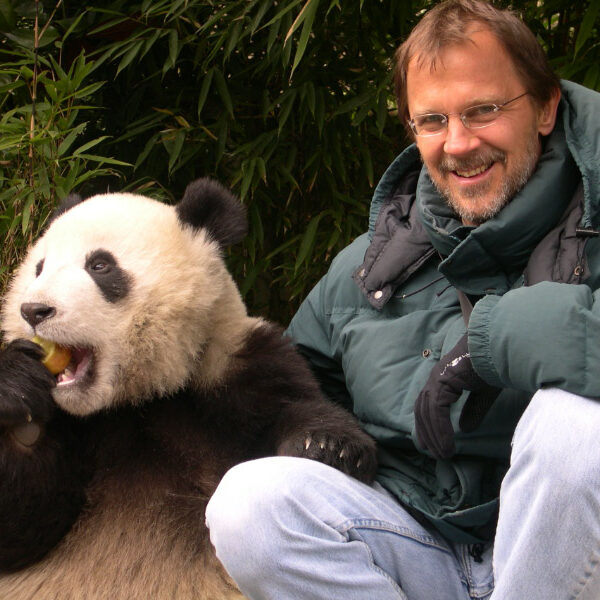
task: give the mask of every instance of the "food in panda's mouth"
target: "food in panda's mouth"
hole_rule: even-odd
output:
[[[32,339],[33,342],[41,346],[45,353],[42,363],[54,376],[65,370],[71,359],[71,351],[67,348],[49,340],[44,339],[38,336],[34,336]]]

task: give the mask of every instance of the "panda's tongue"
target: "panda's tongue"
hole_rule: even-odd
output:
[[[57,385],[66,385],[72,383],[82,378],[89,366],[91,358],[91,351],[84,349],[73,349],[70,363],[63,372],[57,375]]]

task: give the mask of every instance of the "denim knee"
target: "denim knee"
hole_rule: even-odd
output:
[[[519,422],[513,440],[513,449],[512,462],[522,459],[532,468],[537,470],[540,480],[553,481],[556,485],[556,493],[565,492],[568,496],[580,487],[586,489],[592,481],[597,481],[600,470],[600,401],[575,395],[565,391],[553,388],[537,391]]]
[[[298,509],[304,491],[312,486],[307,483],[311,470],[320,467],[319,463],[310,460],[285,457],[270,457],[238,464],[227,472],[210,500],[206,510],[206,523],[209,529],[211,541],[220,560],[234,578],[243,578],[245,570],[254,578],[259,571],[272,571],[276,566],[280,545],[285,543],[288,520]]]

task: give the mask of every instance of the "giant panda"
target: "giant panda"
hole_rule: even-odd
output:
[[[17,270],[2,304],[3,348],[0,352],[0,598],[14,600],[118,600],[179,599],[214,600],[242,598],[214,555],[205,526],[204,507],[223,474],[235,463],[267,455],[293,455],[323,461],[367,483],[373,479],[376,466],[375,444],[348,412],[323,398],[310,372],[278,326],[249,315],[223,260],[223,248],[242,239],[247,226],[243,207],[224,187],[209,178],[191,182],[175,207],[138,195],[112,192],[82,200],[74,195],[67,198]],[[53,377],[42,363],[42,348],[30,340],[34,335],[70,349],[72,359],[64,371]]]

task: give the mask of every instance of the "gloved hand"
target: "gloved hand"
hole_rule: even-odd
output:
[[[448,458],[455,453],[454,431],[450,419],[450,406],[457,401],[464,390],[470,390],[471,394],[461,414],[459,425],[462,431],[471,431],[478,426],[501,390],[488,384],[474,371],[467,345],[467,334],[465,334],[453,349],[441,358],[437,365],[433,368],[425,386],[417,398],[414,409],[415,421],[415,432],[419,446],[430,451],[432,455],[438,458]]]

